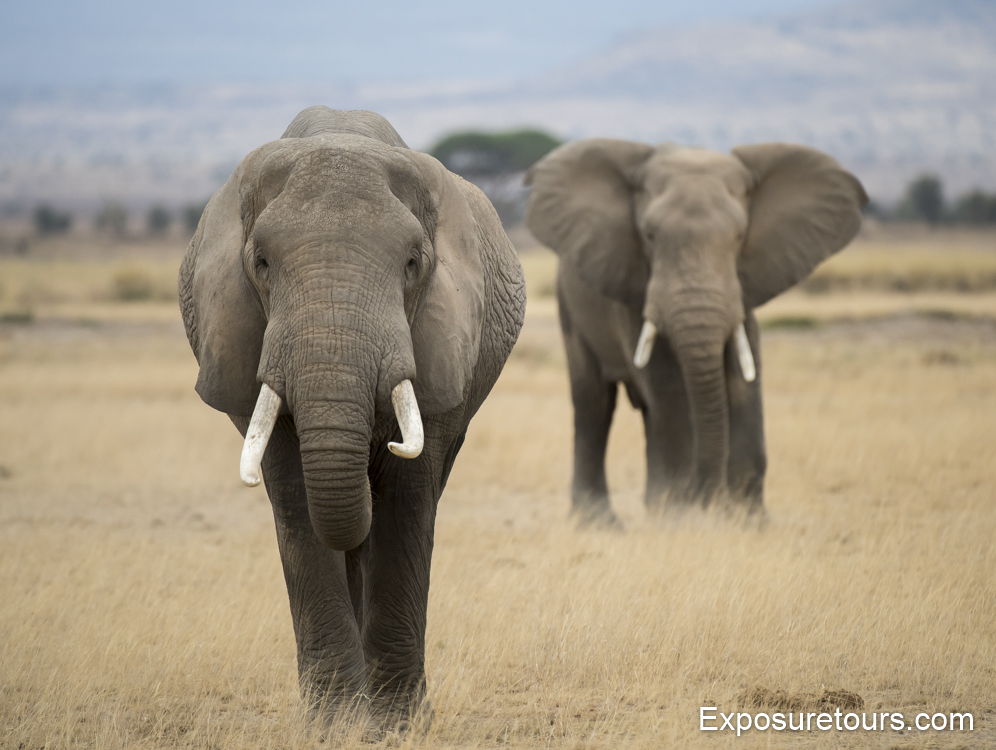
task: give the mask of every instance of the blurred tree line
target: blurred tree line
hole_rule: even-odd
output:
[[[505,227],[509,228],[523,221],[530,191],[522,184],[525,171],[533,164],[563,142],[540,130],[524,129],[497,133],[468,131],[452,134],[439,141],[429,152],[450,170],[479,186],[494,205]],[[942,181],[937,175],[924,174],[910,182],[900,202],[893,208],[871,201],[865,213],[884,221],[921,221],[933,225],[996,226],[996,195],[977,188],[963,194],[950,204],[945,198]],[[162,236],[178,223],[189,237],[194,233],[207,202],[187,203],[174,213],[162,205],[152,205],[144,215],[144,233],[149,236]],[[128,236],[131,218],[125,204],[109,200],[94,217],[94,226],[99,232],[119,238]],[[33,211],[35,229],[39,235],[53,235],[67,232],[73,224],[73,215],[44,202]]]
[[[975,226],[996,225],[996,193],[989,193],[977,188],[965,193],[950,204],[945,200],[942,181],[936,175],[926,174],[918,177],[909,183],[902,199],[892,211],[874,202],[869,203],[865,213],[887,221],[922,221],[932,225],[942,224]]]
[[[179,222],[189,237],[195,231],[207,202],[185,204],[175,216],[167,207],[157,203],[150,207],[144,217],[144,233],[153,237],[165,235],[175,222]],[[128,236],[131,219],[127,207],[118,201],[108,201],[94,217],[94,227],[98,232],[118,238]],[[50,204],[44,203],[36,207],[33,213],[35,229],[39,235],[54,235],[68,232],[73,222],[73,215],[66,211],[61,211]]]
[[[36,208],[33,215],[36,228],[39,234],[43,235],[60,234],[68,231],[72,224],[72,215],[67,212],[62,212],[47,204],[42,204]]]
[[[451,134],[434,145],[429,153],[450,170],[478,186],[491,201],[506,229],[520,223],[525,217],[529,191],[523,184],[524,174],[533,164],[563,142],[549,134],[533,128],[495,133],[468,131]]]
[[[494,133],[468,131],[451,134],[438,142],[429,152],[450,170],[477,184],[493,203],[504,225],[510,227],[521,222],[524,217],[528,198],[528,190],[522,183],[525,170],[562,142],[556,138],[534,128]],[[186,204],[175,213],[163,205],[153,205],[146,212],[142,226],[145,235],[154,237],[166,235],[177,222],[189,236],[194,233],[207,202]],[[93,218],[94,228],[100,233],[116,238],[138,235],[128,208],[120,201],[107,201]],[[36,232],[40,235],[53,235],[67,232],[74,222],[71,214],[46,203],[36,207],[33,215]]]

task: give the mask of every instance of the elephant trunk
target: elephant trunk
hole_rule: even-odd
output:
[[[729,454],[729,411],[723,357],[723,341],[717,346],[711,346],[706,354],[687,353],[679,346],[678,354],[687,388],[695,446],[695,493],[707,496],[726,485],[726,471]]]
[[[424,442],[423,424],[411,381],[406,377],[411,355],[393,356],[394,367],[384,365],[381,351],[363,346],[361,336],[351,336],[349,345],[337,346],[338,356],[332,355],[320,344],[305,357],[306,364],[299,374],[287,379],[288,402],[296,425],[309,512],[316,535],[329,547],[336,550],[348,550],[359,546],[368,535],[372,520],[372,500],[368,474],[376,408],[381,393],[395,383],[388,392],[401,430],[403,442],[388,444],[390,451],[404,459],[413,459],[421,453]]]
[[[662,321],[664,330],[679,361],[686,386],[693,432],[695,461],[693,492],[706,498],[726,485],[727,464],[729,455],[730,425],[729,408],[724,356],[724,349],[735,327],[724,299],[711,301],[708,294],[700,293],[692,300],[673,299],[674,305]]]
[[[404,442],[389,445],[392,452],[406,459],[418,456],[423,446],[422,424],[411,381],[415,373],[410,337],[402,309],[396,316],[397,326],[383,325],[371,333],[368,318],[347,294],[349,286],[344,283],[335,290],[305,288],[315,297],[340,294],[332,307],[324,303],[298,304],[293,312],[275,311],[269,323],[257,377],[273,387],[277,410],[281,386],[297,432],[308,509],[313,529],[320,540],[331,549],[345,551],[359,546],[368,535],[372,521],[372,498],[368,473],[377,413],[388,399],[393,402]],[[247,452],[255,431],[247,432]],[[262,395],[271,389],[263,386],[260,404],[267,400]]]
[[[366,403],[357,400],[356,383],[364,381],[356,376],[339,372],[325,374],[315,388],[301,389],[310,395],[293,399],[293,413],[299,441],[304,481],[310,518],[316,534],[328,547],[337,550],[348,550],[359,546],[369,533],[372,517],[372,503],[368,474],[373,415],[373,398],[369,398]]]

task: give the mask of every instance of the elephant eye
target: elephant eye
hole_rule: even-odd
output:
[[[405,269],[405,273],[406,277],[409,282],[416,280],[419,274],[421,265],[419,256],[413,251],[413,254],[409,256]]]
[[[255,266],[257,271],[264,270],[268,268],[268,264],[266,260],[262,255],[257,253],[255,256]]]

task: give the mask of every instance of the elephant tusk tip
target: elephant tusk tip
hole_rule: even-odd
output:
[[[650,320],[645,320],[641,330],[634,354],[633,361],[634,365],[639,369],[644,368],[649,362],[653,351],[654,341],[658,331],[655,325]]]
[[[422,445],[410,445],[406,443],[388,442],[388,449],[395,455],[407,459],[413,459],[417,457],[421,454],[422,449]]]
[[[756,379],[756,366],[744,325],[742,322],[738,327],[735,334],[735,339],[740,365],[742,375],[745,381],[749,383]]]
[[[403,442],[388,442],[388,448],[394,455],[407,459],[413,459],[421,454],[424,444],[424,430],[421,417],[411,381],[407,379],[397,385],[392,392],[391,397],[397,419],[401,432]]]
[[[244,469],[240,471],[240,479],[247,487],[257,487],[261,482],[261,478],[258,471],[246,470]]]

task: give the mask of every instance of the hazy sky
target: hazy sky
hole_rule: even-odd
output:
[[[495,0],[486,4],[465,0],[386,0],[378,3],[359,0],[268,2],[257,0],[4,0],[0,5],[0,86],[51,85],[135,82],[301,81],[334,80],[356,83],[452,79],[511,79],[549,71],[608,44],[621,35],[650,27],[726,18],[750,18],[832,4],[829,0],[600,0]]]

